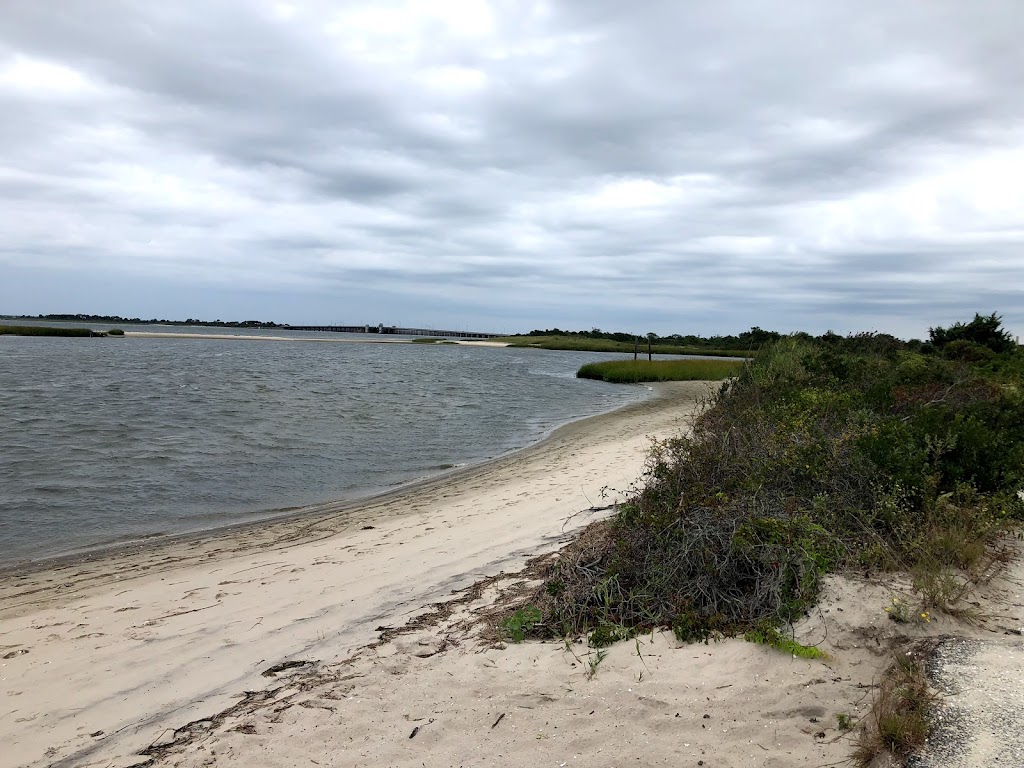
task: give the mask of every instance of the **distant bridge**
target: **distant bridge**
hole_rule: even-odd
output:
[[[495,333],[430,329],[422,328],[406,328],[379,324],[375,325],[343,326],[339,325],[315,326],[306,326],[286,325],[280,326],[289,330],[330,332],[405,335],[423,337],[435,337],[481,339],[495,338],[504,335]]]

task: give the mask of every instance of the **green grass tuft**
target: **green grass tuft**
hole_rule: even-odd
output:
[[[594,379],[614,383],[628,383],[666,381],[718,381],[737,375],[744,363],[737,361],[692,360],[649,361],[615,360],[587,364],[581,367],[577,373],[578,378]]]
[[[925,745],[932,727],[932,713],[939,696],[930,689],[923,664],[915,660],[915,655],[925,659],[929,652],[925,651],[898,657],[883,678],[870,714],[865,719],[853,757],[854,764],[866,768],[880,764],[883,758],[892,758],[891,764],[905,764],[906,759]]]
[[[811,659],[821,659],[826,660],[830,658],[828,654],[815,646],[806,646],[799,643],[794,639],[785,636],[770,622],[762,621],[753,629],[744,634],[744,639],[749,642],[765,645],[798,658]]]

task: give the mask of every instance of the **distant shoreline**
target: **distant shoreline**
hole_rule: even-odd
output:
[[[411,339],[400,339],[383,337],[362,339],[342,338],[312,338],[258,335],[194,333],[180,332],[153,332],[125,331],[125,337],[138,338],[163,338],[182,339],[264,341],[287,342],[322,343],[377,344],[411,344],[415,342]],[[447,342],[462,345],[497,347],[506,347],[511,346],[504,342],[445,340]]]

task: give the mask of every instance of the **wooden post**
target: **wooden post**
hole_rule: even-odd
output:
[[[653,361],[652,353],[652,349],[651,334],[648,334],[648,351],[649,361]]]
[[[634,361],[637,361],[638,357],[638,337],[634,336]]]

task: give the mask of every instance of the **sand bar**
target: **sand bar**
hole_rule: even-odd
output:
[[[314,338],[260,335],[191,333],[187,332],[144,332],[130,331],[124,333],[124,337],[135,338],[164,339],[188,339],[211,340],[290,342],[317,343],[340,343],[363,344],[371,343],[404,344],[414,343],[412,339],[381,336],[362,338]],[[510,345],[504,342],[455,340],[442,337],[429,337],[438,339],[436,343],[449,343],[469,346],[506,347]]]
[[[364,339],[340,338],[311,338],[259,335],[235,334],[219,334],[176,332],[133,332],[123,334],[127,338],[172,339],[188,339],[211,340],[290,342],[323,343],[412,343],[411,339],[368,338]]]
[[[113,555],[6,574],[0,580],[0,656],[11,656],[0,663],[0,766],[132,764],[132,755],[172,729],[230,706],[243,691],[263,689],[269,681],[260,675],[269,665],[295,659],[340,660],[376,638],[379,624],[401,624],[428,605],[485,576],[520,567],[528,557],[557,547],[590,518],[577,512],[615,500],[639,476],[650,437],[676,434],[708,385],[685,383],[659,387],[657,397],[565,426],[538,445],[506,458],[362,504],[326,506],[309,515],[214,535],[151,543]]]

